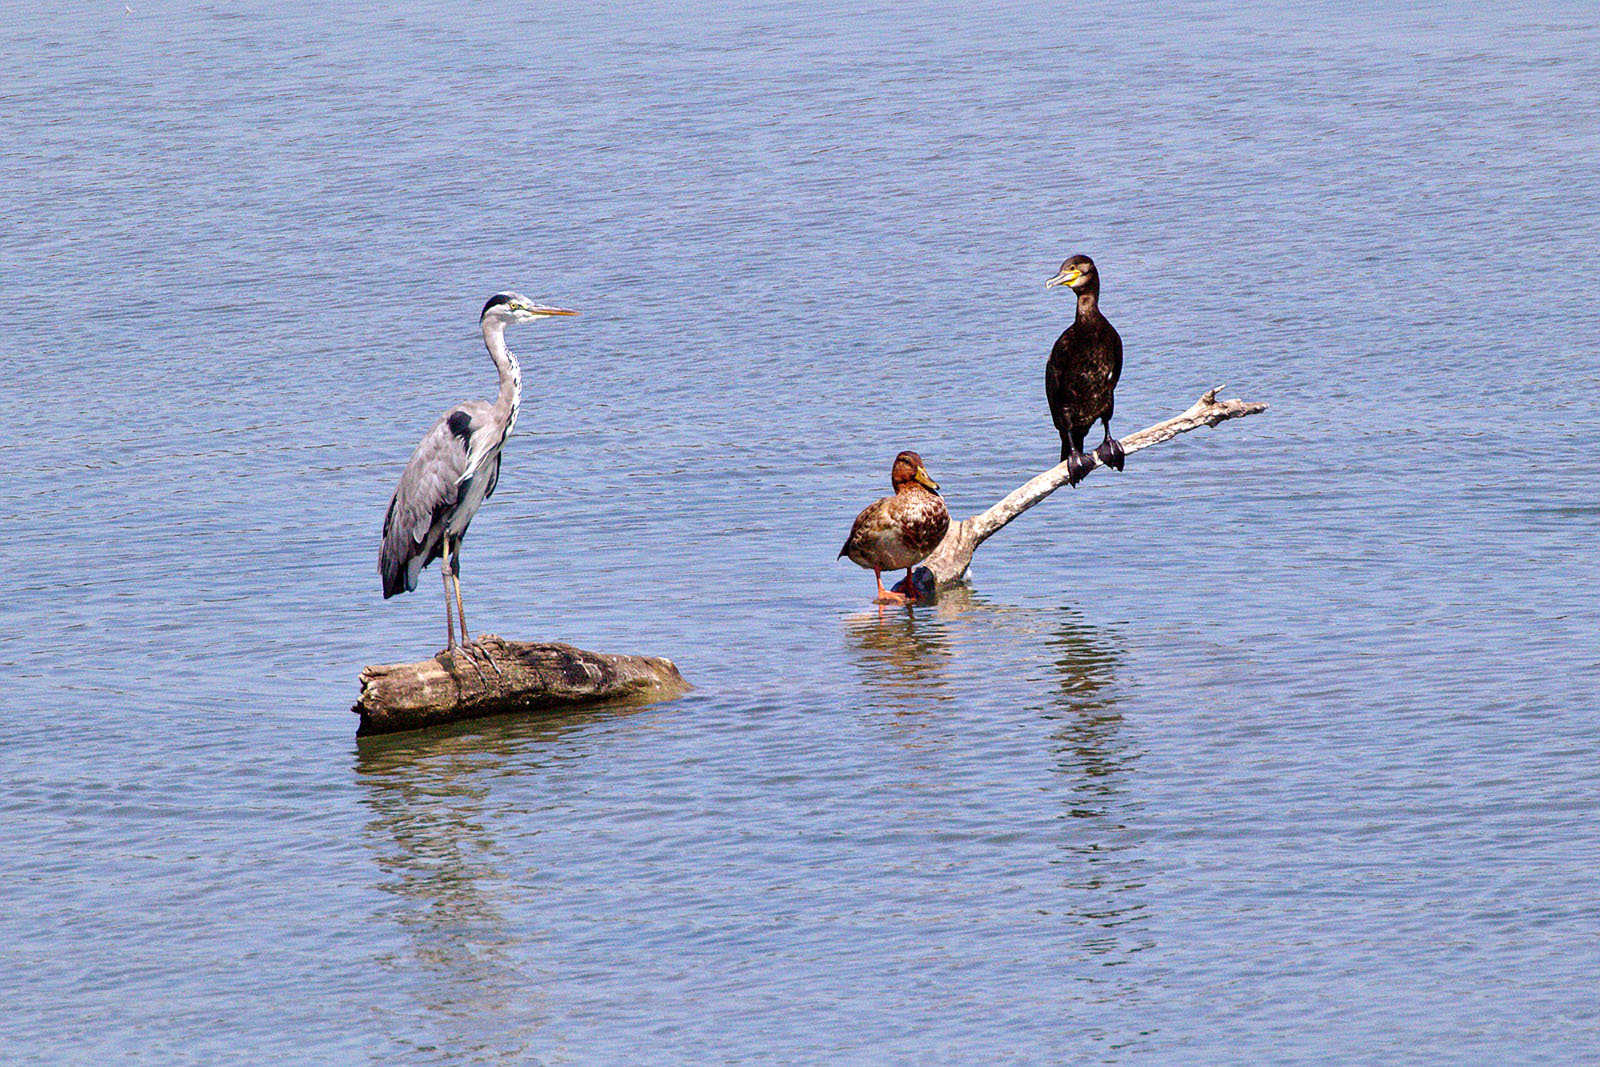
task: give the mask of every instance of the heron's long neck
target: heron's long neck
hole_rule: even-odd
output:
[[[520,366],[515,356],[507,347],[503,337],[504,323],[489,321],[483,324],[483,334],[486,346],[497,368],[499,379],[499,390],[494,406],[495,412],[505,424],[507,438],[512,431],[520,407],[521,395],[521,379]]]

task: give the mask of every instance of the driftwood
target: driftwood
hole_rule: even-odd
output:
[[[360,676],[362,691],[352,710],[361,716],[357,736],[403,731],[496,714],[625,698],[657,699],[679,695],[690,688],[672,662],[663,658],[594,653],[563,644],[514,642],[487,633],[474,640],[468,648],[442,652],[423,662],[364,667]]]
[[[976,549],[1006,525],[1068,482],[1068,465],[1065,461],[1031,479],[982,513],[952,524],[938,547],[913,572],[919,596],[931,599],[941,589],[965,580]],[[1266,403],[1216,399],[1222,385],[1208,391],[1184,413],[1120,439],[1125,454],[1131,454],[1203,426],[1212,428],[1224,421],[1265,411]],[[1088,453],[1091,469],[1102,465],[1092,451]],[[905,578],[893,588],[898,592],[905,592]]]

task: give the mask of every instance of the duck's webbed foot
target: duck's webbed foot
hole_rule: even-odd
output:
[[[1080,481],[1093,469],[1094,463],[1081,452],[1074,450],[1067,456],[1068,470],[1068,484],[1074,486]]]
[[[875,568],[875,575],[877,586],[877,595],[873,603],[881,605],[888,604],[900,604],[907,603],[907,599],[903,594],[885,589],[882,582],[880,569]]]
[[[1125,452],[1119,441],[1108,434],[1107,437],[1095,451],[1095,455],[1101,463],[1120,472],[1124,469]]]

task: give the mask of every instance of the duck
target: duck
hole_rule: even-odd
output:
[[[1123,471],[1125,452],[1108,427],[1114,411],[1114,392],[1122,371],[1123,351],[1120,335],[1098,308],[1100,284],[1096,267],[1087,255],[1076,255],[1063,262],[1058,272],[1045,283],[1047,288],[1066,286],[1078,295],[1075,321],[1057,338],[1047,363],[1045,379],[1047,404],[1061,439],[1060,461],[1068,463],[1068,483],[1075,486],[1095,465],[1082,452],[1085,435],[1097,420],[1104,425],[1105,437],[1093,454],[1102,464]]]
[[[937,484],[929,475],[919,453],[907,450],[897,454],[890,473],[894,494],[875,501],[859,513],[837,558],[847,557],[860,567],[873,570],[877,584],[877,604],[910,603],[919,599],[911,570],[937,548],[949,527],[949,514]],[[882,580],[882,570],[906,569],[906,595],[885,590]]]

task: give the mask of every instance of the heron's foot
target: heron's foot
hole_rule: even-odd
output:
[[[467,644],[462,644],[447,649],[444,654],[449,657],[449,665],[452,669],[459,658],[464,658],[477,674],[481,684],[488,688],[489,684],[487,677],[478,664],[473,645]]]
[[[481,653],[483,658],[491,667],[499,680],[504,681],[504,674],[493,657],[488,648],[479,641],[473,643],[473,656]]]
[[[1094,467],[1093,461],[1082,453],[1074,450],[1067,458],[1068,466],[1068,484],[1075,487]]]
[[[469,650],[467,660],[472,666],[477,675],[480,682],[487,689],[490,684],[487,677],[478,664],[476,656],[472,655]]]
[[[1095,451],[1095,455],[1103,465],[1113,468],[1120,472],[1124,469],[1125,452],[1119,441],[1112,437],[1108,436]]]

